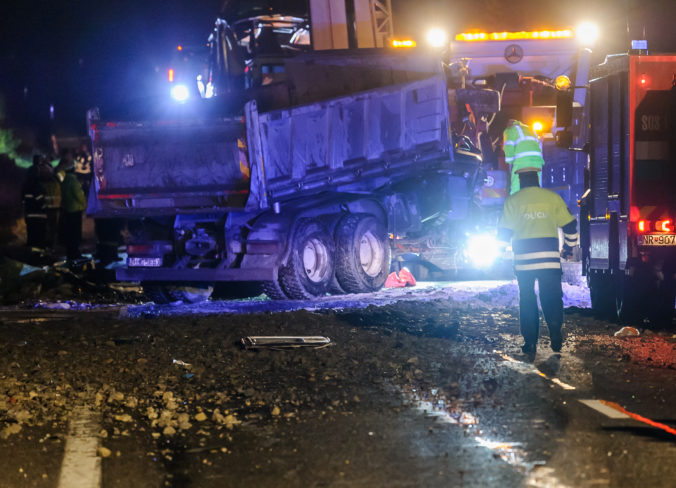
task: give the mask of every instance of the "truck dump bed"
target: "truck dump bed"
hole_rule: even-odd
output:
[[[332,187],[341,188],[380,176],[396,177],[397,173],[403,171],[410,175],[415,174],[426,161],[451,157],[448,123],[448,107],[445,83],[439,77],[380,88],[299,107],[260,114],[259,122],[262,156],[264,164],[267,195],[273,199],[280,199],[303,192],[323,190]]]
[[[254,102],[247,103],[244,118],[126,123],[99,123],[93,128],[94,152],[94,193],[97,198],[90,201],[89,212],[99,216],[141,215],[239,208],[262,211],[273,202],[327,190],[346,191],[370,190],[385,183],[381,179],[416,174],[424,165],[450,161],[452,153],[449,133],[446,85],[440,75],[429,79],[379,88],[296,107],[258,113]]]

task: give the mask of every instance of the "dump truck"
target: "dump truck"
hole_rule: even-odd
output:
[[[97,109],[89,112],[93,160],[92,190],[88,212],[98,218],[124,219],[128,222],[127,265],[116,272],[119,280],[139,281],[159,295],[171,284],[201,285],[232,281],[259,281],[272,298],[308,299],[330,293],[355,293],[379,290],[390,271],[391,241],[435,225],[460,226],[471,220],[471,200],[484,181],[479,154],[469,145],[458,144],[450,131],[447,83],[440,62],[433,57],[375,49],[371,50],[302,54],[285,63],[286,80],[237,92],[231,88],[226,96],[195,100],[195,104],[178,104],[162,117],[143,120],[107,120]]]
[[[589,157],[585,192],[581,200],[581,245],[584,270],[589,285],[593,311],[597,316],[634,324],[646,318],[656,324],[671,325],[676,299],[676,235],[674,223],[676,218],[676,199],[673,186],[676,182],[675,146],[676,136],[676,55],[656,55],[620,54],[606,57],[605,62],[593,68],[589,91],[590,103],[587,121],[590,129],[586,152]]]

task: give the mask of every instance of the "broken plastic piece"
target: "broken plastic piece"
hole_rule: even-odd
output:
[[[415,278],[408,268],[407,267],[403,267],[399,272],[398,276],[399,280],[404,282],[407,286],[415,286],[417,283]]]
[[[246,349],[267,348],[288,348],[311,347],[318,348],[327,346],[331,344],[331,340],[327,337],[321,336],[248,336],[241,339],[242,343]]]
[[[395,272],[390,273],[385,283],[385,288],[396,288],[408,286],[415,286],[417,283],[413,275],[407,267],[403,267],[398,274]]]
[[[406,283],[399,280],[398,276],[397,276],[396,272],[392,272],[388,277],[384,285],[385,288],[396,288],[405,287]]]
[[[634,327],[626,326],[624,327],[623,327],[614,334],[615,337],[635,337],[640,335],[640,334],[639,330]]]

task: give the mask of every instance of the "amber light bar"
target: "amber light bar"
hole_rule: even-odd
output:
[[[405,39],[399,40],[400,39],[395,39],[391,41],[391,46],[395,48],[408,48],[415,47],[417,43],[413,40],[409,39]]]
[[[565,29],[563,30],[522,31],[518,32],[494,32],[490,33],[482,32],[478,32],[460,33],[455,36],[455,41],[494,41],[515,40],[538,39],[561,39],[574,37],[574,31],[571,29]]]

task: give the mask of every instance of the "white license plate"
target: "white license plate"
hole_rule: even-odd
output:
[[[162,267],[162,257],[128,257],[127,264],[130,267]]]
[[[668,234],[651,234],[647,235],[644,235],[639,238],[639,245],[646,246],[676,246],[676,235]]]

